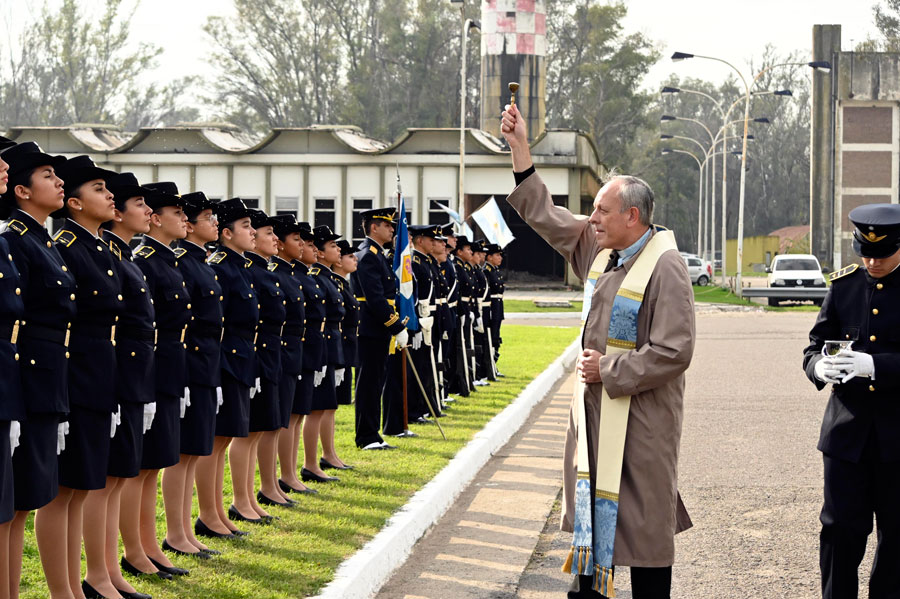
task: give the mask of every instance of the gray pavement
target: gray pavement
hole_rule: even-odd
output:
[[[801,352],[816,313],[700,313],[697,318],[698,343],[688,376],[680,466],[680,490],[694,521],[694,528],[678,536],[673,598],[713,597],[726,599],[751,596],[817,597],[818,591],[818,518],[821,502],[821,456],[815,447],[827,392],[817,392],[800,369]],[[472,597],[544,599],[563,597],[570,576],[559,572],[571,538],[558,530],[559,470],[571,378],[544,402],[507,447],[495,456],[453,508],[416,547],[407,563],[381,592],[380,599]],[[630,599],[628,571],[617,570],[618,597]],[[873,547],[871,543],[859,578],[864,590]]]

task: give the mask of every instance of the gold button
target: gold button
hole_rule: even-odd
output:
[[[96,296],[98,295],[98,291],[96,289],[94,292],[93,290],[93,295]]]
[[[107,272],[108,276],[112,277],[113,275],[114,274],[112,270],[108,270]]]
[[[870,385],[869,388],[870,391],[873,392],[875,391],[875,387],[872,385]]]
[[[16,353],[14,357],[15,361],[19,361],[20,357],[18,353]]]
[[[199,351],[199,347],[197,346],[194,347],[195,351]]]
[[[62,265],[61,268],[63,272],[67,272],[68,270],[66,266],[64,265]]]
[[[219,297],[220,301],[222,301],[225,299],[223,298],[225,297],[221,296]]]
[[[846,339],[850,339],[850,335],[848,334],[846,335],[845,336]]]
[[[876,289],[881,290],[883,289],[883,285],[882,283],[878,283],[876,286]]]
[[[873,309],[872,312],[873,315],[877,315],[879,314],[879,310],[876,308],[877,309]]]
[[[217,275],[214,275],[214,280],[216,280],[217,282],[218,279]]]
[[[214,290],[210,290],[210,295],[214,295]]]
[[[142,287],[140,290],[142,293],[146,292],[146,289]]]
[[[235,354],[237,353],[235,348],[234,350],[233,348],[232,353]]]
[[[60,285],[62,285],[61,281],[57,280],[57,284]]]
[[[20,288],[16,288],[15,290],[15,294],[18,296],[21,295],[21,290]]]
[[[123,297],[120,293],[118,296],[117,294],[117,298],[119,301],[123,301]]]
[[[873,336],[870,336],[870,341],[875,342],[877,339],[875,335],[871,335]]]
[[[276,282],[276,287],[280,287],[280,283],[278,282]]]
[[[135,352],[131,352],[131,357],[136,357],[136,353]]]
[[[178,299],[179,297],[178,293],[177,295],[176,293],[174,296],[175,299]]]
[[[71,301],[75,301],[76,297],[75,294],[70,294],[70,299]]]
[[[98,251],[102,251],[102,249],[103,249],[101,245],[98,245],[97,248]]]
[[[186,287],[186,284],[183,280],[182,286],[185,287]]]
[[[250,294],[248,294],[248,298],[252,298],[252,293]]]
[[[113,347],[117,346],[116,345],[116,341],[114,340],[111,341]]]
[[[191,309],[191,305],[189,302],[186,307],[187,309]]]
[[[70,353],[67,351],[65,355],[65,358],[68,359],[70,358]]]
[[[47,241],[46,244],[48,248],[52,247],[52,243],[49,241]]]
[[[263,349],[264,347],[265,349],[266,345],[264,342],[262,345]]]
[[[36,365],[36,362],[33,358],[31,361],[30,359],[30,364],[32,365]]]

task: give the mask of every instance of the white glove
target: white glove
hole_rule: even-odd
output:
[[[117,411],[111,414],[110,438],[114,438],[118,426],[121,425],[121,406],[117,404]]]
[[[414,350],[419,350],[422,344],[423,336],[422,332],[417,332],[413,334],[411,342],[411,348]]]
[[[216,402],[217,400],[216,409],[216,414],[218,414],[220,409],[224,402],[222,388],[217,386],[216,391]]]
[[[843,377],[840,383],[846,383],[855,377],[870,377],[874,379],[875,372],[873,359],[871,355],[866,353],[850,350],[843,350],[831,359],[834,367],[841,371]]]
[[[482,317],[478,317],[475,321],[475,331],[479,333],[484,333],[485,331],[483,324],[483,320]]]
[[[396,344],[398,348],[406,347],[409,343],[409,337],[407,329],[403,329],[401,332],[396,335]]]
[[[324,380],[327,369],[327,365],[323,366],[321,371],[316,371],[314,374],[314,387],[318,387]]]
[[[249,396],[252,400],[258,392],[261,392],[261,380],[258,376],[255,380],[254,386],[250,388],[250,394]]]
[[[476,323],[476,319],[475,312],[470,312],[469,315],[469,321],[468,319],[469,324],[474,326]]]
[[[428,316],[430,311],[429,302],[428,300],[419,300],[417,303],[417,313],[419,317],[423,318]]]
[[[843,373],[833,364],[834,358],[833,356],[827,356],[816,362],[814,369],[814,373],[817,379],[825,383],[835,384],[840,383]]]
[[[345,368],[339,368],[335,370],[335,386],[341,385],[343,381],[345,373]]]
[[[157,406],[155,402],[151,402],[144,405],[143,412],[143,420],[142,433],[145,433],[151,429],[152,425],[155,415]]]
[[[65,437],[69,432],[69,423],[66,421],[58,424],[57,449],[57,455],[60,455],[65,449]]]
[[[187,407],[191,405],[190,398],[190,392],[188,387],[185,387],[183,397],[180,398],[180,417],[182,420],[185,416]]]
[[[19,441],[21,433],[21,426],[19,421],[14,420],[10,422],[10,435],[9,433],[10,447],[11,455],[14,454],[15,448],[19,445]]]
[[[449,338],[447,331],[444,331],[442,335],[442,340],[446,341],[450,339]]]

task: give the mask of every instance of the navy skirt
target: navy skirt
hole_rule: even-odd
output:
[[[313,385],[314,371],[304,369],[302,373],[302,379],[297,382],[292,409],[292,414],[304,415],[308,415],[311,411],[313,391]]]
[[[249,388],[235,378],[225,370],[221,371],[221,380],[224,402],[216,418],[215,435],[225,437],[247,437],[249,433],[249,409],[250,403]]]
[[[115,436],[111,439],[108,472],[110,477],[129,478],[135,477],[139,474],[143,450],[143,418],[144,404],[131,402],[120,403],[121,421],[116,430]]]
[[[65,439],[65,449],[59,456],[59,468],[58,477],[60,486],[81,490],[96,490],[105,488],[110,456],[110,435],[112,412],[94,410],[77,405],[71,405],[67,418],[69,425],[69,432]]]
[[[211,455],[212,451],[216,425],[216,389],[211,387],[196,385],[191,385],[190,390],[190,401],[191,405],[186,408],[185,416],[181,421],[181,431],[180,435],[181,453],[187,455],[206,456]]]
[[[254,397],[250,399],[250,413],[249,432],[262,432],[273,431],[281,428],[280,405],[279,387],[277,383],[270,382],[266,378],[261,378],[262,391],[256,393]]]
[[[335,389],[334,371],[330,365],[326,371],[324,378],[318,387],[314,387],[311,408],[312,411],[325,410],[336,410],[338,405]]]
[[[0,525],[12,520],[15,511],[14,506],[15,501],[14,492],[14,478],[10,445],[8,441],[9,437],[10,425],[10,421],[0,421]],[[3,440],[8,440],[4,444]]]
[[[352,405],[353,370],[350,366],[346,366],[345,369],[344,378],[340,385],[337,386],[335,390],[337,403],[339,405]]]
[[[288,428],[290,423],[290,419],[297,387],[300,381],[297,380],[297,375],[284,375],[279,385],[279,422],[281,428]]]
[[[144,435],[144,444],[141,462],[141,469],[146,470],[162,469],[177,464],[180,459],[180,398],[157,394],[156,399],[156,413],[150,429]]]
[[[14,480],[15,511],[36,510],[50,503],[58,494],[58,478],[57,433],[60,416],[55,413],[31,413],[21,424],[21,432],[20,443],[12,457]]]

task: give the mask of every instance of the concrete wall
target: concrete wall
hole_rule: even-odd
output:
[[[776,236],[756,236],[754,237],[745,237],[743,245],[743,263],[742,272],[763,272],[764,268],[779,251],[780,245],[780,238]],[[733,275],[737,272],[735,267],[737,252],[737,239],[727,239],[726,274]]]

